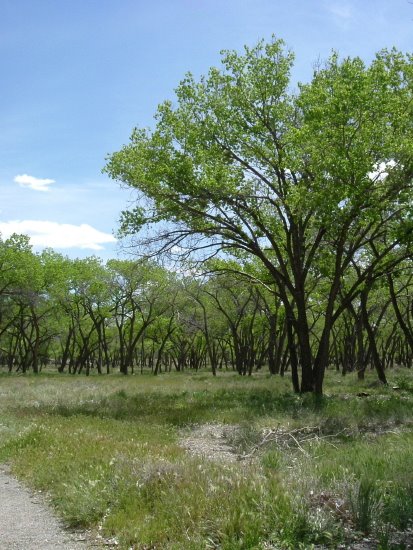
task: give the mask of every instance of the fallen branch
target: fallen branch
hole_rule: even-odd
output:
[[[250,452],[245,454],[240,457],[240,460],[245,460],[250,458],[263,446],[270,443],[274,443],[280,447],[285,447],[290,448],[289,440],[292,440],[297,448],[308,457],[311,455],[302,447],[302,443],[315,442],[325,442],[337,449],[337,446],[327,440],[331,438],[337,438],[341,435],[350,431],[346,428],[334,434],[319,435],[320,433],[320,427],[308,426],[306,427],[293,429],[288,431],[281,428],[272,429],[266,432],[262,440],[252,448]]]

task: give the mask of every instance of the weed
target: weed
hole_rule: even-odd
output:
[[[276,450],[269,450],[262,456],[261,461],[262,465],[267,468],[274,470],[278,470],[282,467],[283,458],[282,454]]]
[[[413,519],[413,484],[411,480],[406,482],[402,486],[401,482],[389,484],[384,493],[383,500],[383,506],[382,517],[384,522],[394,526],[399,529],[404,530],[408,528]]]
[[[370,533],[373,522],[377,520],[379,513],[381,501],[379,492],[375,481],[367,477],[363,477],[355,488],[350,492],[349,497],[351,508],[353,513],[353,517],[356,528],[363,533]]]

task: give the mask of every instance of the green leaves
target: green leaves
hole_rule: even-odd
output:
[[[333,321],[360,292],[366,279],[373,280],[409,254],[413,153],[413,57],[393,50],[382,50],[369,65],[358,57],[342,59],[334,52],[325,65],[316,70],[311,81],[301,85],[295,94],[289,88],[293,56],[281,41],[274,38],[268,43],[262,42],[241,52],[222,51],[222,68],[213,68],[198,80],[188,73],[176,89],[176,102],[165,102],[158,109],[154,131],[134,130],[130,144],[110,157],[106,170],[108,174],[141,192],[136,209],[123,214],[122,232],[134,235],[150,224],[154,224],[154,234],[140,241],[144,255],[149,244],[154,244],[160,252],[168,252],[178,243],[195,259],[218,256],[237,262],[254,260],[260,263],[267,278],[275,285],[293,325],[300,347],[300,361],[311,369],[310,324],[307,304],[315,302],[326,324],[321,346],[327,344]],[[320,349],[319,360],[328,361],[328,353]],[[317,282],[324,287],[323,297],[317,296]],[[149,204],[144,211],[143,198]]]
[[[189,72],[176,89],[177,104],[168,101],[160,105],[156,114],[156,126],[153,131],[134,129],[129,145],[111,156],[105,169],[112,177],[140,190],[152,203],[145,213],[141,204],[122,216],[122,234],[135,234],[146,224],[166,220],[187,225],[192,231],[224,234],[224,241],[234,245],[238,238],[251,249],[251,242],[245,242],[245,225],[255,235],[266,235],[265,228],[279,239],[285,230],[284,221],[296,223],[310,213],[310,223],[329,225],[338,218],[344,223],[357,212],[372,219],[374,210],[380,210],[382,201],[388,199],[383,179],[373,180],[370,175],[379,163],[395,161],[405,165],[406,156],[411,154],[410,100],[412,71],[410,58],[394,51],[381,51],[369,67],[359,58],[341,60],[335,52],[324,67],[316,71],[310,84],[300,84],[298,96],[288,91],[293,56],[279,39],[268,42],[261,41],[252,48],[245,47],[243,54],[232,51],[222,51],[222,68],[213,68],[197,82]],[[376,193],[379,204],[373,200]]]

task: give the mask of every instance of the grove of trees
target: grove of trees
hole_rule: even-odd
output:
[[[290,79],[293,56],[279,39],[237,52],[223,52],[223,69],[211,68],[208,75],[197,80],[189,73],[176,89],[176,102],[167,101],[159,106],[154,130],[134,129],[129,144],[110,156],[105,171],[112,177],[137,191],[136,207],[123,213],[122,230],[146,256],[165,253],[192,260],[192,270],[207,269],[225,274],[221,279],[214,276],[195,292],[208,359],[213,365],[226,349],[237,369],[268,362],[271,369],[290,367],[295,391],[322,393],[325,370],[332,363],[346,371],[356,367],[362,377],[366,363],[371,363],[384,383],[386,364],[410,361],[411,343],[409,288],[412,237],[413,109],[413,58],[393,50],[379,52],[368,66],[359,58],[340,59],[336,54],[315,70],[311,81],[292,90]],[[216,320],[210,321],[210,308],[231,334],[231,346],[225,346]],[[244,290],[230,297],[235,287],[226,277],[234,276]],[[239,320],[242,310],[253,326],[262,323],[262,329],[253,331],[245,318]]]
[[[291,374],[294,391],[300,391],[299,375],[301,366],[298,354],[298,335],[293,331],[282,299],[268,286],[254,282],[260,273],[249,263],[242,274],[232,272],[232,262],[228,262],[226,271],[220,260],[221,271],[202,276],[175,273],[150,260],[110,260],[105,266],[97,257],[71,260],[49,249],[37,255],[32,251],[27,237],[16,235],[0,243],[0,360],[3,370],[23,373],[30,371],[38,373],[45,368],[73,374],[151,372],[156,375],[163,372],[207,369],[215,375],[221,371],[233,370],[242,375],[250,375],[260,369],[275,375]],[[366,369],[376,369],[382,382],[386,382],[386,369],[398,366],[411,368],[413,353],[413,282],[411,259],[405,259],[392,272],[364,286],[361,296],[349,303],[333,327],[330,341],[329,368],[363,377]],[[311,354],[317,353],[324,331],[323,306],[324,287],[320,281],[307,308]]]

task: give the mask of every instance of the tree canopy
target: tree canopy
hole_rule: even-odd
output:
[[[134,129],[129,144],[110,156],[105,169],[110,176],[139,191],[136,208],[123,213],[122,228],[125,234],[141,234],[144,227],[153,226],[153,231],[138,241],[143,247],[154,245],[157,252],[181,251],[198,259],[216,255],[245,262],[258,261],[261,265],[262,279],[282,301],[290,327],[289,346],[297,349],[302,374],[300,390],[321,393],[324,373],[328,362],[331,330],[339,317],[371,282],[389,272],[409,255],[412,229],[413,69],[412,57],[393,50],[379,52],[368,66],[358,57],[342,59],[334,53],[323,67],[317,68],[310,82],[291,89],[292,54],[280,40],[261,41],[253,48],[246,47],[242,54],[232,51],[223,51],[222,68],[211,68],[208,75],[197,80],[189,73],[176,89],[176,102],[167,101],[159,106],[154,130]],[[309,311],[316,303],[324,320],[318,345],[311,350]]]

